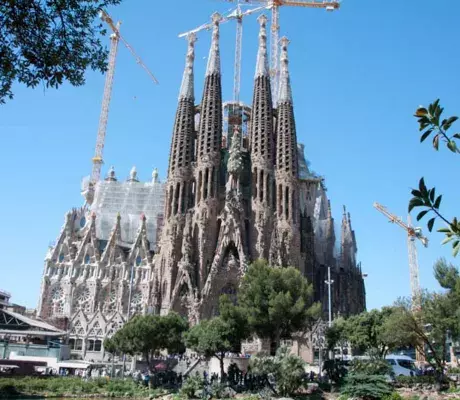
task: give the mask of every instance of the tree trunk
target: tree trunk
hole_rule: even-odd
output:
[[[220,358],[218,355],[217,358],[219,359],[220,365],[220,370],[221,382],[223,382],[225,381],[224,370],[224,358],[225,354],[226,353],[222,352],[220,354]]]

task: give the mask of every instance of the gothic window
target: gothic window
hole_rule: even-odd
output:
[[[60,253],[59,256],[59,262],[63,262],[65,257],[64,254],[65,253]]]
[[[140,266],[142,261],[142,259],[140,255],[138,255],[136,259],[136,266]]]
[[[87,313],[91,312],[91,295],[90,290],[86,287],[81,287],[77,292],[75,297],[74,304],[74,310],[81,310]]]
[[[88,254],[86,254],[84,259],[84,263],[87,264],[91,263],[90,262],[90,255]]]
[[[84,217],[83,216],[80,220],[80,227],[83,228],[86,224],[86,218]]]
[[[85,329],[84,329],[80,320],[79,320],[73,325],[71,333],[76,335],[83,336],[85,335]]]
[[[132,314],[139,313],[142,309],[142,293],[138,291],[133,294],[131,301],[131,312]]]
[[[69,345],[70,350],[74,350],[75,348],[75,339],[71,338],[73,339],[69,339],[68,345]]]
[[[96,322],[93,326],[89,333],[89,336],[95,336],[100,337],[98,336],[103,336],[103,332],[99,323],[100,322]]]
[[[117,296],[116,289],[112,289],[109,294],[106,298],[104,303],[103,310],[105,314],[113,314],[116,310],[116,306]]]
[[[49,300],[50,304],[51,315],[50,316],[62,315],[64,311],[64,297],[65,299],[64,293],[62,288],[58,286],[59,287],[55,287],[51,292],[51,295]]]

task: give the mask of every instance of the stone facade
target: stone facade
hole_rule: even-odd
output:
[[[219,15],[213,15],[212,40],[201,103],[195,105],[194,82],[195,35],[189,35],[186,62],[173,129],[167,181],[157,193],[151,186],[141,187],[134,169],[126,183],[120,185],[112,169],[106,181],[96,186],[93,206],[73,210],[67,214],[65,223],[56,243],[47,254],[37,315],[69,329],[73,356],[89,359],[104,358],[103,341],[133,315],[152,312],[164,314],[172,310],[186,316],[192,324],[216,314],[219,295],[236,296],[240,280],[251,262],[259,258],[268,259],[273,266],[295,266],[313,283],[315,300],[321,301],[327,317],[327,269],[331,267],[334,315],[349,315],[365,310],[365,290],[361,270],[356,260],[357,246],[349,214],[343,213],[340,248],[336,249],[336,237],[330,203],[323,179],[309,170],[302,145],[298,145],[288,61],[288,39],[281,39],[280,87],[277,105],[273,104],[267,54],[266,16],[259,17],[260,30],[252,106],[244,106],[248,130],[241,130],[236,123],[234,131],[223,134],[223,122],[219,38]],[[151,206],[154,201],[164,203],[164,213]],[[155,172],[152,185],[160,184]],[[107,228],[112,219],[112,229]]]
[[[260,258],[268,259],[272,265],[297,267],[315,286],[315,299],[323,302],[327,314],[327,266],[332,268],[334,314],[348,315],[365,310],[365,292],[362,274],[356,259],[357,246],[349,215],[345,213],[342,225],[341,249],[335,249],[334,222],[323,179],[310,172],[303,154],[303,146],[297,143],[294,109],[288,63],[288,39],[281,39],[281,66],[279,95],[276,107],[273,103],[267,56],[266,16],[260,17],[259,43],[248,137],[244,138],[238,127],[230,136],[222,138],[221,83],[219,45],[219,16],[214,14],[212,40],[201,103],[194,108],[193,67],[195,37],[190,35],[186,64],[173,133],[167,187],[165,221],[155,265],[155,286],[152,305],[155,312],[164,313],[174,310],[188,317],[192,324],[215,313],[219,295],[223,293],[236,295],[240,279],[251,261]],[[194,130],[192,120],[199,120]]]
[[[142,183],[137,180],[135,170],[131,171],[129,179],[125,182],[118,182],[112,168],[106,180],[96,185],[95,200],[91,207],[85,207],[71,210],[66,216],[64,225],[54,245],[50,247],[46,257],[38,308],[38,317],[49,321],[63,329],[68,330],[72,354],[74,358],[99,360],[104,358],[103,340],[109,337],[133,315],[146,313],[152,311],[149,307],[154,279],[154,262],[155,246],[149,239],[155,238],[157,232],[161,227],[163,215],[158,213],[156,207],[151,207],[151,202],[158,202],[161,209],[165,207],[163,199],[164,185],[158,181],[158,174],[154,170],[152,182]],[[112,215],[113,206],[124,212],[113,215],[112,230],[106,227]],[[132,212],[139,212],[140,208],[146,212],[136,214],[138,220],[134,221]],[[142,199],[147,199],[148,205],[144,207]],[[133,235],[133,227],[137,227]]]

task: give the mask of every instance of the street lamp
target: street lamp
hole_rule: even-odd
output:
[[[325,282],[328,286],[328,315],[329,313],[328,326],[331,327],[332,325],[332,293],[331,289],[332,285],[334,282],[334,280],[331,280],[331,268],[332,267],[328,266],[328,280],[325,281]]]

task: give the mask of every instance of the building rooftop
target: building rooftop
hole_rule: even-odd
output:
[[[30,318],[20,314],[2,309],[0,312],[0,334],[31,335],[57,336],[65,334],[65,332],[43,321]]]

